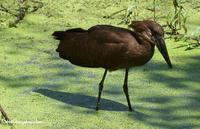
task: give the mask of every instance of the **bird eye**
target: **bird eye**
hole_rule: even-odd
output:
[[[163,37],[164,35],[164,33],[158,32],[156,31],[153,33],[159,37]]]

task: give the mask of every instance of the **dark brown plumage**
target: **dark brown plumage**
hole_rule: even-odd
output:
[[[164,31],[160,25],[153,21],[147,20],[145,21],[136,21],[132,22],[130,26],[134,31],[122,28],[109,25],[97,25],[90,28],[86,30],[79,28],[71,29],[64,31],[55,31],[53,34],[54,38],[60,40],[60,43],[56,51],[59,52],[59,56],[64,59],[69,60],[72,64],[85,67],[96,68],[100,67],[105,68],[105,71],[102,79],[99,85],[99,92],[96,110],[98,110],[100,101],[101,93],[103,87],[103,83],[108,70],[111,71],[119,69],[126,69],[126,71],[123,88],[125,93],[130,111],[132,111],[128,93],[128,88],[127,84],[128,76],[128,72],[129,68],[136,66],[140,66],[146,64],[152,57],[154,53],[154,46],[156,45],[166,61],[170,68],[172,67],[165,44],[163,39],[164,35]]]

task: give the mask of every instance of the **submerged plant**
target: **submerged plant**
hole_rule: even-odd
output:
[[[18,0],[8,3],[4,4],[0,4],[0,12],[3,12],[8,14],[12,17],[9,20],[9,27],[16,27],[19,22],[23,20],[26,15],[26,14],[35,12],[39,9],[43,7],[43,3],[41,1],[33,0]],[[0,21],[0,22],[4,22],[2,21]],[[15,20],[12,19],[14,18]]]
[[[124,17],[122,21],[122,23],[128,24],[133,20],[131,19],[136,20],[137,20],[137,18],[139,14],[138,8],[139,2],[138,0],[136,0],[132,1],[132,2],[125,11],[125,13]]]

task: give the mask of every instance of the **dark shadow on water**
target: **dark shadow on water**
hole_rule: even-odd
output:
[[[75,106],[82,107],[95,110],[96,105],[97,97],[96,97],[85,95],[74,93],[63,92],[59,91],[55,91],[47,89],[38,89],[33,92],[39,93],[50,98],[60,101],[64,103],[69,104]],[[125,105],[108,99],[101,98],[101,103],[100,110],[115,111],[127,111],[128,109],[129,108]]]

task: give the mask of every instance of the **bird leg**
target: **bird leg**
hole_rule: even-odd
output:
[[[133,111],[133,109],[132,109],[129,97],[128,90],[128,83],[127,85],[128,77],[128,73],[129,69],[127,67],[126,69],[125,76],[123,88],[124,92],[126,96],[127,101],[128,103],[129,111]]]
[[[103,89],[103,86],[105,78],[107,73],[107,69],[105,69],[105,71],[101,81],[99,84],[99,87],[98,98],[96,106],[96,111],[100,110],[99,109],[100,101],[101,97],[101,93]]]

